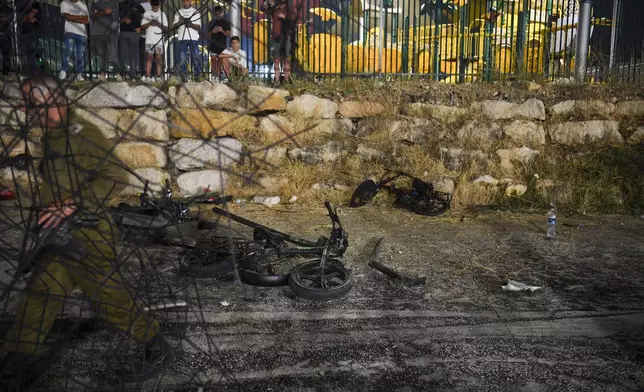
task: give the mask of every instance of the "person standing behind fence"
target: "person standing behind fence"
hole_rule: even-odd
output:
[[[225,79],[223,79],[224,84],[230,76],[230,67],[228,63],[228,58],[220,56],[226,49],[227,45],[227,38],[230,34],[231,30],[231,24],[228,20],[224,19],[224,12],[222,6],[216,6],[214,9],[214,18],[210,23],[208,27],[209,46],[211,66],[211,82],[218,82],[223,68]]]
[[[182,75],[182,79],[186,80],[187,72],[187,67],[186,63],[189,55],[195,79],[199,79],[201,68],[201,63],[199,53],[199,42],[200,36],[199,31],[201,28],[201,20],[199,12],[191,5],[191,0],[183,0],[181,9],[176,13],[173,24],[173,30],[178,28],[177,35],[179,62],[175,67],[181,71]]]
[[[153,59],[156,64],[156,68],[157,82],[161,82],[162,69],[164,50],[164,42],[163,35],[168,29],[168,21],[165,13],[160,11],[160,0],[151,0],[151,10],[144,13],[140,30],[146,32],[146,72],[142,79],[145,82],[154,82],[155,80],[151,75]]]
[[[40,56],[39,41],[41,33],[41,27],[40,22],[42,17],[40,4],[34,0],[23,0],[17,4],[17,14],[19,22],[20,37],[19,41],[20,55],[23,62],[23,70],[33,72],[38,68],[37,59]]]
[[[265,0],[260,9],[271,17],[272,27],[271,33],[272,43],[272,51],[274,59],[275,80],[275,84],[290,80],[291,68],[291,60],[292,38],[295,28],[295,21],[297,17],[297,10],[294,5],[289,6],[288,0]],[[280,75],[280,70],[283,71],[283,80]]]
[[[145,51],[146,32],[143,30],[141,30],[139,44],[140,72],[141,76],[146,74],[146,63],[147,55]],[[137,0],[139,5],[144,9],[144,12],[151,10],[151,6],[149,0]]]
[[[76,81],[83,81],[84,63],[85,50],[87,38],[86,26],[89,22],[89,12],[87,6],[80,0],[63,0],[60,6],[61,13],[65,19],[64,34],[64,43],[63,56],[61,70],[59,77],[62,81],[66,79],[69,66],[69,61],[70,55],[74,49],[76,64]]]
[[[91,5],[90,13],[91,21],[91,40],[92,54],[98,55],[99,59],[100,80],[105,80],[110,64],[114,72],[117,72],[120,68],[118,60],[119,13],[119,5],[117,0],[98,0]],[[120,81],[121,79],[120,75],[116,75],[116,79]]]
[[[133,79],[137,79],[137,74],[139,67],[139,46],[141,19],[145,11],[141,5],[136,3],[135,0],[124,0],[119,5],[120,30],[119,39],[119,60],[121,67],[121,73],[124,78],[128,77]]]

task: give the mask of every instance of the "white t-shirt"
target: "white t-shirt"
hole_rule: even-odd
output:
[[[234,52],[231,48],[227,49],[231,52],[232,56],[230,60],[231,63],[235,64],[244,68],[246,68],[247,64],[247,56],[245,52],[245,51],[240,49],[238,52]]]
[[[89,14],[87,6],[80,0],[73,2],[67,0],[63,0],[60,6],[61,14],[68,14],[76,16],[88,16]],[[71,22],[65,19],[64,33],[72,33],[84,36],[87,36],[86,29],[86,25],[81,23]]]
[[[158,43],[163,43],[163,31],[161,27],[153,26],[149,26],[146,30],[146,42],[145,40],[146,45],[154,45]],[[143,14],[141,25],[146,24],[154,20],[160,22],[163,26],[168,27],[168,21],[166,15],[160,10],[156,12],[151,10],[147,11]]]
[[[187,9],[180,9],[175,16],[173,24],[174,25],[176,24],[184,18],[190,18],[191,23],[201,26],[201,18],[199,12],[194,8],[192,7]],[[199,40],[200,36],[199,31],[182,25],[177,29],[177,40]]]

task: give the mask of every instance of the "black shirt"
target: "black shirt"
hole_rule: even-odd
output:
[[[127,32],[134,32],[136,28],[141,26],[142,17],[145,11],[145,9],[139,4],[132,0],[130,1],[124,1],[119,4],[119,19],[128,18],[132,21],[129,25],[121,22],[120,27],[120,31]]]
[[[19,26],[20,32],[24,34],[31,33],[39,32],[40,31],[42,15],[41,10],[40,4],[34,0],[22,0],[17,3],[17,17],[19,22]],[[35,15],[36,22],[31,23],[22,19],[29,14],[31,10],[36,10],[37,12]]]
[[[220,32],[212,35],[210,39],[210,44],[211,48],[219,49],[223,51],[227,46],[227,37],[224,33]],[[220,19],[218,20],[212,20],[208,27],[208,31],[212,31],[215,27],[220,26],[223,31],[231,31],[231,24],[228,20],[224,19]]]

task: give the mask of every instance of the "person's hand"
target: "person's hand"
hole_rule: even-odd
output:
[[[131,23],[131,19],[126,17],[122,19],[122,22],[126,24],[130,24]]]
[[[46,209],[39,215],[38,224],[45,228],[54,228],[58,226],[63,220],[73,214],[76,210],[75,201],[69,199],[62,202],[58,202],[50,206]]]
[[[135,32],[138,33],[142,32],[141,31],[141,28],[139,27],[137,28],[135,28]]]

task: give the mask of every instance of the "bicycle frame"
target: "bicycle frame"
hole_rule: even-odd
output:
[[[282,237],[286,241],[293,243],[293,244],[305,247],[313,247],[317,243],[289,235],[265,226],[249,220],[229,212],[218,207],[213,207],[212,211],[218,214],[234,221],[241,224],[254,229],[258,228],[262,228],[270,231]]]
[[[271,248],[270,252],[274,252],[277,256],[298,255],[304,256],[308,255],[321,257],[321,265],[323,266],[329,257],[341,257],[348,246],[348,235],[344,230],[336,212],[327,200],[325,205],[332,223],[332,228],[330,237],[323,246],[318,246],[318,242],[313,242],[286,234],[265,226],[241,217],[217,207],[213,207],[212,211],[253,229],[261,228],[280,236],[286,241],[301,247],[291,248],[283,247]],[[331,248],[335,243],[338,252],[332,253]]]
[[[191,223],[195,221],[202,222],[198,217],[191,217],[188,206],[193,203],[208,204],[222,204],[233,199],[231,196],[217,197],[212,197],[204,200],[196,196],[184,202],[173,200],[169,180],[165,180],[164,197],[160,200],[151,199],[148,194],[149,186],[149,181],[145,182],[143,191],[139,196],[139,207],[126,206],[129,210],[123,210],[123,206],[119,212],[121,217],[119,224],[123,224],[124,227],[141,229],[160,230],[164,233],[153,241],[161,245],[182,247],[188,249],[194,249],[196,246],[168,238],[166,230],[169,227],[178,227],[183,224]],[[128,224],[122,221],[129,218]],[[198,222],[197,229],[200,229]]]

